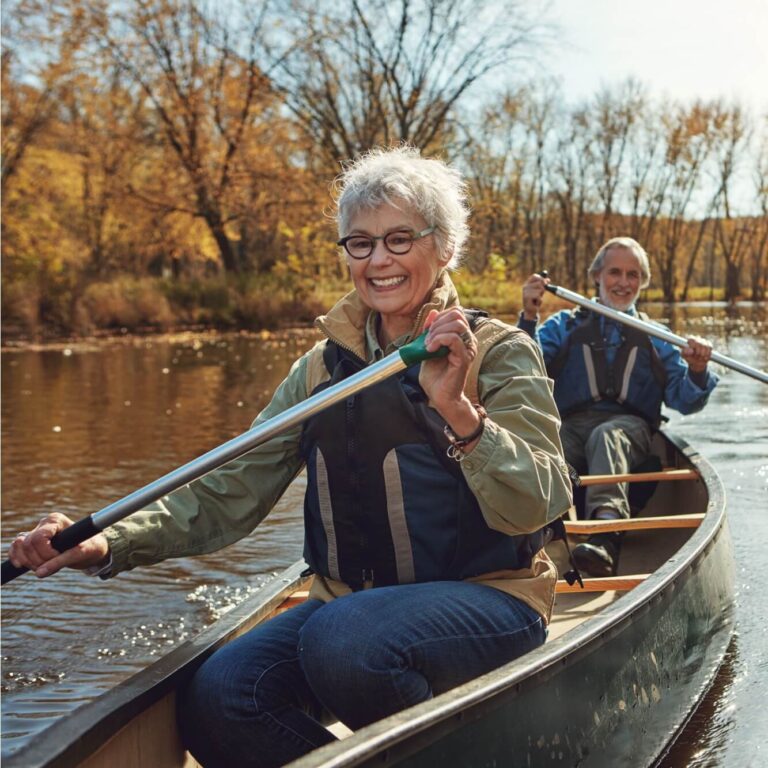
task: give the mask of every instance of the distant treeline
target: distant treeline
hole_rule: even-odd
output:
[[[586,291],[586,269],[600,243],[614,235],[631,235],[649,250],[656,286],[667,301],[698,297],[704,287],[727,299],[765,300],[768,281],[768,120],[730,101],[661,102],[632,80],[572,104],[554,82],[531,77],[532,53],[547,49],[553,31],[526,0],[338,0],[330,4],[306,0],[199,0],[8,0],[3,7],[2,72],[2,309],[5,332],[88,332],[97,328],[201,324],[252,327],[307,321],[347,287],[330,214],[329,184],[344,161],[371,147],[405,141],[456,163],[466,173],[474,214],[463,283],[479,304],[504,303],[528,273],[545,265],[561,284]]]

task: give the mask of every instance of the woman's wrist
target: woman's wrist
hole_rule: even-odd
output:
[[[448,422],[444,430],[445,435],[450,443],[447,453],[450,458],[460,461],[473,450],[482,435],[487,417],[487,413],[481,405],[469,403],[474,415],[474,426],[465,428],[456,426],[457,422]],[[462,420],[462,424],[467,423]]]
[[[455,435],[464,436],[472,434],[477,428],[481,422],[481,418],[472,402],[463,394],[461,400],[457,403],[449,408],[443,408],[437,407],[438,411],[443,418],[450,429]]]

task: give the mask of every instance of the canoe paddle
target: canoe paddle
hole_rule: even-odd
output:
[[[382,381],[415,364],[431,358],[442,357],[448,354],[448,347],[441,347],[433,353],[426,350],[425,343],[427,331],[413,341],[349,377],[293,406],[264,423],[258,425],[117,501],[64,529],[51,539],[51,544],[58,552],[63,552],[96,535],[105,529],[163,496],[205,475],[211,471],[239,457],[272,438],[298,425],[334,404]],[[28,568],[18,568],[6,559],[1,565],[1,583],[5,584],[26,572]]]
[[[684,347],[688,345],[687,339],[671,332],[665,328],[649,323],[586,298],[577,293],[550,283],[546,285],[546,290],[567,301],[573,303],[656,337],[679,347]],[[768,373],[745,364],[717,352],[713,351],[710,359],[715,362],[768,384]],[[546,270],[539,273],[542,277],[547,277]]]

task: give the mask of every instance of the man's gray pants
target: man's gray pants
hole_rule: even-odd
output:
[[[642,417],[597,410],[588,410],[564,417],[560,433],[566,460],[581,474],[626,474],[648,457],[650,452],[652,432],[649,424]],[[591,519],[599,509],[598,517],[619,517],[628,518],[630,514],[627,483],[586,486],[586,518]]]

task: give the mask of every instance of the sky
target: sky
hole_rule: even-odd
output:
[[[557,45],[547,55],[548,68],[561,79],[567,101],[574,102],[593,96],[603,85],[610,86],[633,76],[646,85],[652,97],[668,97],[689,101],[695,98],[736,98],[756,116],[768,113],[768,0],[552,0],[549,17],[561,27]]]

